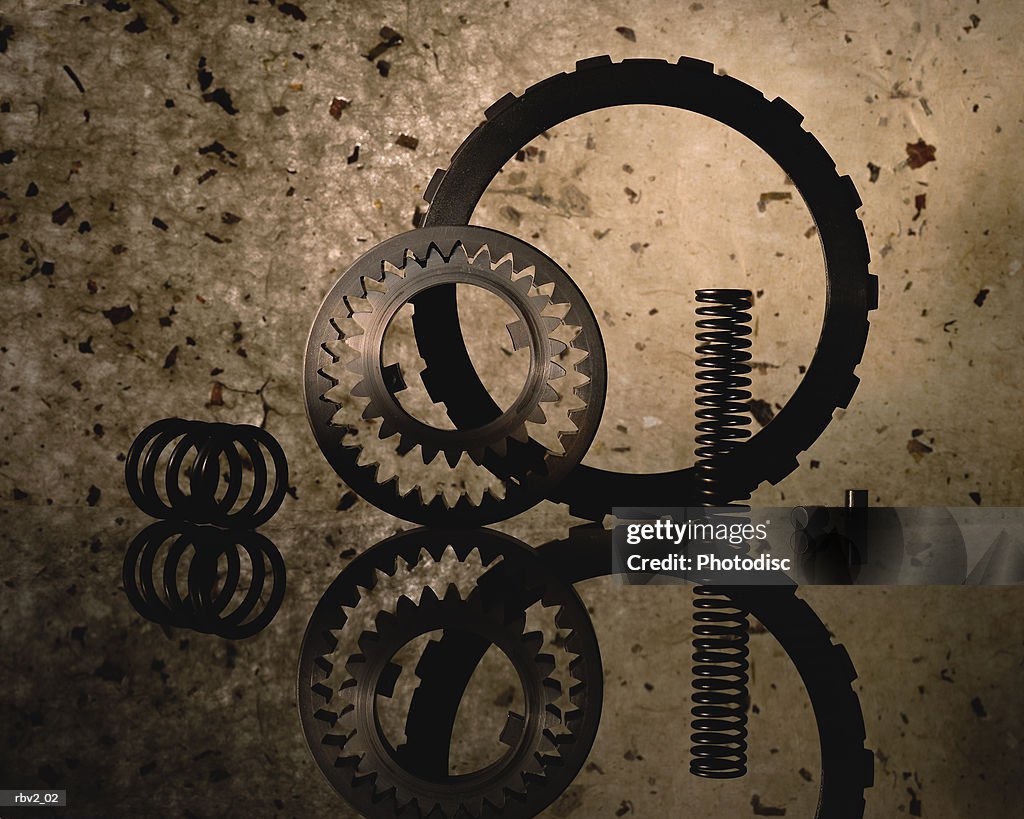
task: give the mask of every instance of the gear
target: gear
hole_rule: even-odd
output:
[[[604,351],[596,321],[579,290],[554,262],[524,242],[496,231],[473,227],[413,231],[385,241],[360,258],[335,284],[316,315],[307,345],[305,377],[307,414],[321,449],[335,470],[356,492],[385,511],[414,522],[446,526],[477,525],[505,519],[541,501],[581,459],[595,436],[603,406],[605,379]],[[519,316],[508,327],[514,349],[530,348],[530,370],[523,390],[509,408],[473,428],[443,430],[418,421],[403,409],[394,395],[406,387],[399,364],[383,365],[382,350],[385,332],[398,311],[409,302],[420,308],[419,298],[436,288],[462,282],[482,287],[501,297]],[[452,468],[466,455],[498,476],[504,484],[504,499],[487,490],[477,505],[463,492],[452,506],[441,493],[427,500],[422,486],[403,493],[396,478],[378,481],[379,463],[358,463],[364,447],[336,417],[339,405],[330,396],[341,380],[341,341],[357,354],[344,368],[360,376],[350,395],[367,399],[363,420],[380,419],[379,439],[398,437],[396,451],[402,456],[419,447],[424,464],[432,463],[440,452]],[[568,344],[585,355],[572,366],[586,382],[571,389],[584,406],[567,412],[573,429],[559,432],[560,455],[543,448],[529,437],[526,424],[546,422],[543,404],[560,399],[551,383],[567,373],[558,362],[567,345],[551,335],[564,325],[581,328]],[[446,379],[440,364],[422,371],[423,384],[433,399],[436,384]],[[351,318],[363,329],[360,335],[347,335],[337,325],[338,318]],[[563,319],[543,313],[554,303],[568,307]],[[537,286],[554,283],[552,297],[537,292]]]
[[[581,768],[595,736],[600,714],[602,673],[596,639],[586,609],[571,586],[560,582],[528,546],[489,530],[444,533],[433,530],[413,530],[376,545],[351,563],[326,591],[310,620],[301,649],[298,692],[303,729],[316,761],[333,786],[366,816],[455,817],[500,814],[513,817],[533,816],[556,798]],[[376,706],[377,696],[391,696],[402,669],[393,660],[399,649],[418,636],[438,629],[501,648],[518,673],[525,700],[525,715],[510,713],[499,740],[510,748],[501,759],[471,774],[448,776],[447,750],[432,761],[441,761],[444,771],[430,770],[403,746],[392,748],[380,726]],[[540,631],[525,632],[527,604],[535,600],[557,608],[556,624],[569,632],[565,642],[572,685],[567,696],[573,708],[564,714],[555,704],[563,690],[553,675],[556,659],[544,651],[544,636]],[[418,584],[420,592],[406,592],[377,614],[372,625],[357,637],[346,625],[349,615],[381,581],[394,579],[403,590]],[[440,597],[429,582],[447,556],[464,565],[475,550],[487,570],[470,593],[463,594],[450,582]],[[436,674],[435,642],[430,642],[414,670],[422,680]],[[399,580],[403,560],[410,572]]]
[[[683,56],[676,65],[653,59],[629,59],[617,64],[605,55],[577,62],[575,72],[558,74],[532,86],[519,98],[509,92],[485,111],[485,119],[453,154],[448,170],[437,170],[423,196],[431,204],[425,220],[426,226],[467,224],[488,184],[518,150],[549,129],[576,116],[612,106],[643,104],[662,105],[701,113],[744,134],[780,164],[803,197],[818,231],[825,259],[826,296],[823,323],[817,348],[803,379],[789,401],[762,430],[723,458],[722,466],[752,488],[765,480],[776,483],[798,467],[797,456],[819,438],[837,408],[848,406],[859,382],[854,370],[861,359],[868,334],[868,312],[877,307],[878,279],[868,272],[869,254],[864,227],[855,213],[862,203],[849,176],[838,176],[834,161],[812,135],[801,128],[802,115],[780,98],[769,101],[759,91],[731,77],[716,74],[712,64]],[[437,287],[424,297],[413,321],[419,352],[430,368],[444,364],[443,376],[432,386],[435,399],[443,402],[453,423],[460,428],[476,427],[494,415],[495,406],[461,350],[453,288]],[[621,474],[580,465],[559,485],[551,499],[567,503],[573,514],[598,521],[615,506],[683,506],[700,504],[696,467],[658,474]]]

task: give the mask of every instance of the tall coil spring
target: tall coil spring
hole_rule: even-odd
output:
[[[734,502],[749,499],[749,490],[741,480],[725,471],[721,458],[750,436],[749,401],[751,397],[749,372],[752,294],[749,290],[712,289],[697,291],[697,355],[697,462],[701,500],[705,506],[747,509]],[[722,587],[697,586],[694,595],[693,695],[690,773],[694,775],[714,779],[738,778],[746,775],[749,629],[748,612],[735,604]]]

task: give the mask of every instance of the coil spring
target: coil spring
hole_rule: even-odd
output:
[[[288,474],[286,458],[278,442],[266,431],[254,426],[204,422],[170,418],[154,422],[139,434],[129,450],[125,465],[126,486],[133,501],[142,511],[155,518],[186,520],[193,523],[207,523],[225,527],[254,529],[266,522],[279,508],[287,488]],[[251,468],[251,479],[245,474]]]
[[[735,478],[726,475],[721,462],[722,457],[751,435],[748,427],[751,422],[747,402],[751,399],[749,374],[750,346],[751,294],[750,290],[711,289],[696,291],[696,302],[706,305],[697,308],[697,396],[696,453],[701,498],[705,506],[723,507],[735,501],[748,498]]]
[[[234,425],[169,418],[150,424],[133,441],[125,463],[125,482],[131,498],[142,511],[161,520],[146,527],[134,538],[125,555],[122,570],[123,589],[131,604],[143,617],[165,626],[182,627],[231,639],[247,638],[263,629],[275,617],[285,594],[285,565],[280,552],[271,540],[253,530],[277,512],[287,487],[288,471],[286,458],[278,442],[266,431],[250,425]]]
[[[705,506],[745,509],[733,502],[749,499],[749,492],[741,478],[728,474],[721,463],[722,457],[750,436],[749,400],[750,346],[751,294],[750,290],[713,289],[696,291],[697,308],[697,399],[696,449],[700,495]],[[690,774],[713,779],[738,778],[746,774],[749,629],[748,612],[734,603],[721,587],[697,586],[694,595],[693,689]]]
[[[174,521],[158,521],[141,530],[129,547],[122,566],[122,579],[126,596],[140,615],[161,625],[187,628],[231,639],[242,639],[258,633],[276,616],[285,595],[285,565],[281,553],[269,539],[253,530],[226,530]]]

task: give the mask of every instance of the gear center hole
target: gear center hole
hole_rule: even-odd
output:
[[[507,655],[497,645],[491,645],[477,667],[466,688],[458,709],[454,724],[449,752],[448,771],[450,777],[471,774],[483,769],[502,758],[511,748],[499,741],[510,720],[509,714],[521,715],[525,713],[525,698],[519,677]],[[391,659],[403,669],[391,697],[376,695],[377,715],[384,737],[393,749],[405,742],[404,724],[412,696],[418,683],[415,670],[430,642],[443,636],[444,630],[434,630],[406,643]]]
[[[459,319],[470,360],[484,387],[503,412],[509,409],[525,388],[530,369],[531,354],[528,346],[515,350],[508,327],[521,319],[514,309],[499,296],[486,289],[472,284],[458,283],[456,289]],[[394,396],[404,410],[416,420],[438,429],[452,430],[456,428],[447,415],[443,404],[434,404],[420,377],[426,365],[418,351],[413,332],[413,306],[408,302],[396,313],[385,332],[382,349],[382,367],[399,364],[405,388],[394,391]]]

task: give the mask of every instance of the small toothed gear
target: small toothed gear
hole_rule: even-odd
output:
[[[505,519],[539,502],[578,464],[595,436],[602,412],[606,377],[604,351],[596,320],[579,290],[557,264],[527,243],[497,231],[476,227],[419,229],[387,240],[360,258],[335,284],[316,315],[307,345],[305,378],[307,414],[322,451],[336,471],[356,492],[388,513],[419,523],[452,526],[480,525]],[[407,386],[399,364],[384,365],[382,355],[385,334],[397,312],[411,302],[418,313],[428,308],[430,290],[460,283],[475,285],[500,296],[518,315],[508,328],[514,350],[530,349],[530,368],[521,394],[502,412],[493,401],[486,421],[470,428],[439,429],[410,416],[395,396]],[[362,413],[363,420],[381,419],[377,437],[383,440],[397,437],[396,453],[406,455],[418,448],[424,464],[433,463],[440,452],[453,469],[465,455],[497,476],[504,485],[504,498],[487,489],[477,504],[463,490],[453,504],[441,492],[431,496],[418,484],[403,492],[396,475],[387,480],[378,479],[379,463],[359,463],[367,442],[336,417],[341,404],[332,397],[341,380],[340,368],[359,376],[349,395],[366,400]],[[551,335],[565,326],[579,329],[567,343],[584,356],[573,355],[570,366],[582,377],[570,390],[581,406],[567,410],[571,428],[557,433],[562,453],[552,452],[530,437],[527,425],[547,422],[543,405],[561,398],[550,383],[566,376],[562,355],[568,345]],[[426,391],[434,401],[435,384],[443,378],[436,366],[420,373]],[[363,331],[350,336],[337,323],[351,318]],[[340,343],[355,351],[355,358],[346,364],[341,363]],[[565,311],[563,317],[544,314],[554,304]],[[546,284],[554,284],[550,297],[537,289]]]
[[[446,533],[435,530],[413,530],[370,548],[345,569],[323,596],[308,624],[300,656],[298,698],[303,727],[314,758],[332,785],[367,817],[397,816],[445,818],[502,814],[511,817],[534,816],[554,800],[582,767],[594,739],[600,717],[602,674],[596,637],[586,609],[573,588],[556,577],[528,546],[506,536],[486,530]],[[447,753],[436,755],[429,766],[405,753],[405,746],[392,747],[379,724],[377,696],[391,697],[403,669],[393,660],[401,648],[418,636],[438,630],[457,633],[499,647],[518,674],[524,697],[524,715],[510,712],[499,740],[509,748],[499,760],[473,773],[451,776],[447,772]],[[556,658],[546,651],[543,632],[526,630],[526,608],[535,601],[557,610],[555,623],[568,632],[564,650],[573,657],[568,664],[572,685],[567,693],[572,708],[564,713],[555,705],[564,692],[555,676]],[[405,591],[374,616],[373,625],[357,634],[347,623],[348,617],[382,582],[392,580]],[[438,570],[469,562],[475,555],[486,570],[472,589],[462,592],[454,581],[437,594]],[[421,680],[445,673],[432,658],[433,641],[428,643],[414,671]]]

